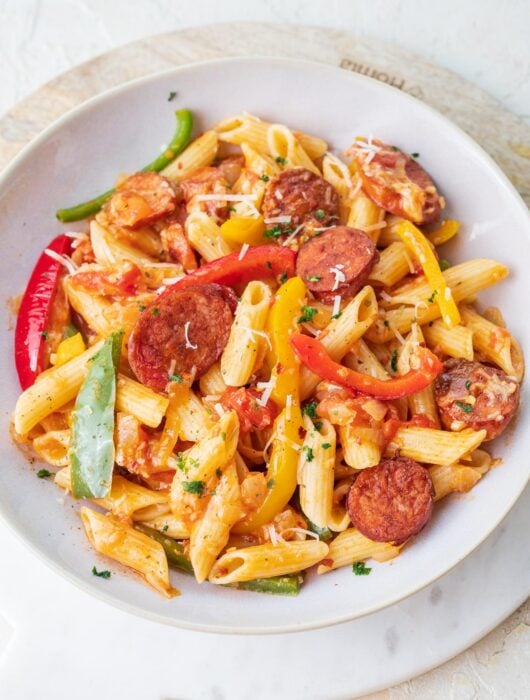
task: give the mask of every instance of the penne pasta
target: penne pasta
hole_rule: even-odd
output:
[[[186,231],[189,241],[201,256],[207,261],[211,261],[224,256],[232,252],[232,247],[221,237],[218,226],[213,219],[203,212],[194,212],[188,216],[186,223]]]
[[[330,422],[326,420],[321,421],[321,426],[317,431],[311,419],[305,416],[304,423],[306,434],[299,456],[298,471],[298,479],[300,499],[300,504],[303,512],[316,527],[326,527],[331,517],[336,446],[336,437],[335,430]]]
[[[199,168],[210,165],[216,157],[218,146],[218,135],[213,129],[205,132],[191,143],[172,163],[162,170],[162,175],[174,181],[180,181],[188,177]]]
[[[374,559],[380,562],[387,561],[399,555],[400,547],[384,542],[376,542],[368,539],[357,530],[353,528],[349,528],[339,534],[330,544],[328,553],[326,557],[318,567],[317,572],[320,575],[341,567],[353,564],[355,562],[364,561],[368,559]]]
[[[435,464],[449,464],[457,462],[480,445],[486,436],[486,430],[475,431],[468,429],[458,432],[450,432],[436,429],[408,426],[399,428],[395,436],[386,449],[386,453],[389,457],[399,450],[400,454],[420,462]]]

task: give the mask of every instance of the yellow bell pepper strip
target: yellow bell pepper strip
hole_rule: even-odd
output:
[[[239,245],[247,244],[251,246],[255,246],[264,244],[268,241],[264,238],[265,225],[263,217],[250,217],[234,216],[223,223],[220,228],[220,233],[222,237],[227,243]]]
[[[424,272],[432,292],[429,302],[438,304],[443,322],[448,328],[452,328],[460,323],[460,314],[450,289],[447,285],[435,255],[427,239],[421,231],[409,221],[404,221],[397,226],[397,232],[401,239],[419,262]]]
[[[289,343],[289,339],[292,333],[298,330],[297,321],[301,312],[301,308],[307,293],[306,286],[300,277],[292,277],[279,288],[275,296],[275,300],[268,317],[267,330],[271,345],[267,359],[271,372],[271,379],[273,386],[271,397],[277,405],[282,407],[286,405],[287,396],[291,395],[291,402],[298,405],[299,399],[299,363]]]
[[[76,334],[66,338],[59,343],[55,355],[55,360],[54,365],[59,366],[78,356],[84,352],[86,348],[81,333],[77,332]]]
[[[275,435],[266,477],[269,490],[267,496],[258,510],[250,514],[241,521],[235,524],[232,531],[238,534],[250,534],[262,525],[269,522],[284,509],[291,498],[297,486],[297,471],[299,452],[301,448],[303,431],[302,415],[298,404],[294,403],[282,411],[276,420],[273,431]]]
[[[436,230],[428,234],[428,238],[431,243],[436,246],[439,246],[447,242],[456,235],[460,228],[460,223],[455,220],[445,220]]]

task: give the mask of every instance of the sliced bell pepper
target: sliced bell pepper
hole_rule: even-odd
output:
[[[223,223],[220,228],[220,234],[227,243],[241,245],[246,244],[253,246],[264,244],[266,240],[263,235],[265,230],[265,225],[263,217],[250,217],[234,216]]]
[[[233,532],[240,534],[249,534],[265,523],[271,522],[274,517],[283,510],[291,498],[297,486],[297,471],[299,451],[302,443],[303,426],[301,413],[299,405],[295,404],[284,409],[275,422],[274,430],[276,435],[274,440],[266,477],[269,488],[268,494],[259,509],[234,525]]]
[[[173,285],[168,285],[167,290],[158,297],[157,301],[172,290],[185,288],[202,284],[215,283],[231,286],[253,280],[264,279],[285,274],[289,277],[294,276],[296,253],[290,249],[276,245],[266,245],[249,249],[242,259],[237,251],[208,263],[175,282]]]
[[[437,357],[425,347],[419,346],[416,355],[419,365],[417,369],[410,370],[407,374],[387,380],[383,380],[354,371],[334,361],[327,352],[323,344],[314,338],[299,333],[293,335],[290,340],[291,344],[302,363],[322,378],[337,384],[353,392],[383,400],[397,399],[408,396],[425,388],[439,375],[444,366]]]
[[[69,452],[72,492],[75,497],[105,498],[111,490],[115,454],[114,443],[114,417],[116,394],[116,376],[121,350],[123,331],[111,334],[98,353],[91,358],[88,371],[78,394],[72,415],[71,442]]]
[[[434,246],[440,246],[444,244],[454,237],[458,232],[461,224],[455,220],[446,220],[436,229],[428,234],[428,239]]]
[[[23,391],[33,384],[37,376],[44,370],[46,333],[46,327],[61,274],[64,270],[64,266],[58,261],[43,252],[35,265],[22,299],[17,319],[15,334],[15,363],[21,387]],[[46,249],[61,255],[69,255],[72,250],[72,239],[64,235],[60,235],[51,241]]]
[[[275,403],[282,407],[286,405],[287,396],[291,395],[291,402],[299,403],[299,363],[289,343],[290,335],[297,330],[297,319],[300,315],[300,309],[307,293],[306,286],[300,277],[293,277],[283,284],[276,293],[274,303],[269,314],[267,325],[267,330],[272,346],[268,356],[268,363],[271,369],[271,378],[273,385],[271,396]]]
[[[83,353],[86,349],[81,333],[77,332],[77,333],[66,338],[59,343],[55,355],[55,359],[54,366],[60,366]]]
[[[159,172],[172,162],[184,149],[188,144],[190,139],[193,126],[193,116],[189,109],[182,109],[175,112],[176,120],[176,128],[172,139],[170,143],[161,155],[142,169],[142,172]],[[110,198],[116,189],[113,188],[93,199],[68,208],[57,210],[56,217],[62,222],[71,222],[84,219],[97,213]]]

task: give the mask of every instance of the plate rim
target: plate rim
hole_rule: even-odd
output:
[[[338,66],[307,59],[268,56],[257,54],[254,55],[217,58],[191,62],[172,67],[127,81],[102,92],[84,101],[70,109],[46,127],[17,153],[0,172],[0,192],[4,189],[10,177],[30,154],[49,137],[78,116],[110,98],[167,76],[213,65],[254,63],[259,64],[280,64],[335,73],[342,73],[348,80],[377,86],[378,90],[387,94],[399,93],[405,101],[417,105],[458,135],[472,152],[487,166],[490,173],[511,197],[523,216],[529,220],[524,235],[530,238],[530,213],[520,194],[494,159],[470,136],[460,127],[443,114],[418,98],[373,78],[346,70]],[[487,540],[508,515],[524,491],[530,479],[530,466],[525,479],[518,491],[513,494],[506,509],[497,519],[490,520],[483,536],[450,564],[404,592],[376,604],[368,605],[359,611],[337,615],[332,618],[299,624],[288,624],[265,627],[252,626],[247,627],[191,622],[164,615],[127,602],[113,594],[102,592],[80,576],[59,563],[37,545],[11,517],[0,497],[0,518],[25,546],[55,571],[85,592],[126,612],[160,623],[180,628],[201,632],[233,635],[264,635],[301,632],[328,627],[348,622],[383,610],[419,592],[450,572]]]

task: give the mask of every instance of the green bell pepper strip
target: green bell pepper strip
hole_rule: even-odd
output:
[[[268,578],[262,578],[230,585],[228,587],[265,593],[281,595],[298,595],[303,580],[301,575],[290,575],[288,576],[279,576]],[[180,570],[188,574],[193,574],[192,565],[181,543],[155,529],[140,523],[135,523],[134,528],[150,537],[161,544],[166,554],[169,566]]]
[[[332,532],[329,528],[325,527],[320,527],[316,525],[310,521],[308,521],[308,529],[318,535],[319,539],[320,540],[325,542],[330,540],[333,536]]]
[[[167,536],[155,529],[140,523],[135,523],[134,528],[150,537],[161,544],[165,552],[169,565],[182,571],[189,574],[193,574],[193,570],[191,562],[185,553],[185,549],[181,543]]]
[[[254,580],[232,584],[232,587],[242,590],[247,590],[255,592],[266,593],[276,595],[285,595],[294,596],[299,594],[303,580],[301,574],[279,576],[268,578],[259,578]]]
[[[91,359],[89,369],[78,394],[72,416],[71,443],[69,451],[71,470],[72,493],[75,497],[104,498],[110,493],[115,452],[113,439],[114,429],[114,416],[116,393],[116,375],[123,336],[123,331],[111,335],[104,343],[100,351]]]
[[[182,109],[175,112],[177,125],[172,140],[164,152],[140,171],[145,172],[159,172],[172,162],[185,148],[189,143],[193,126],[193,117],[191,111],[187,109]],[[110,198],[116,189],[112,188],[95,198],[71,207],[57,210],[56,216],[59,221],[66,223],[85,219],[97,213]]]

